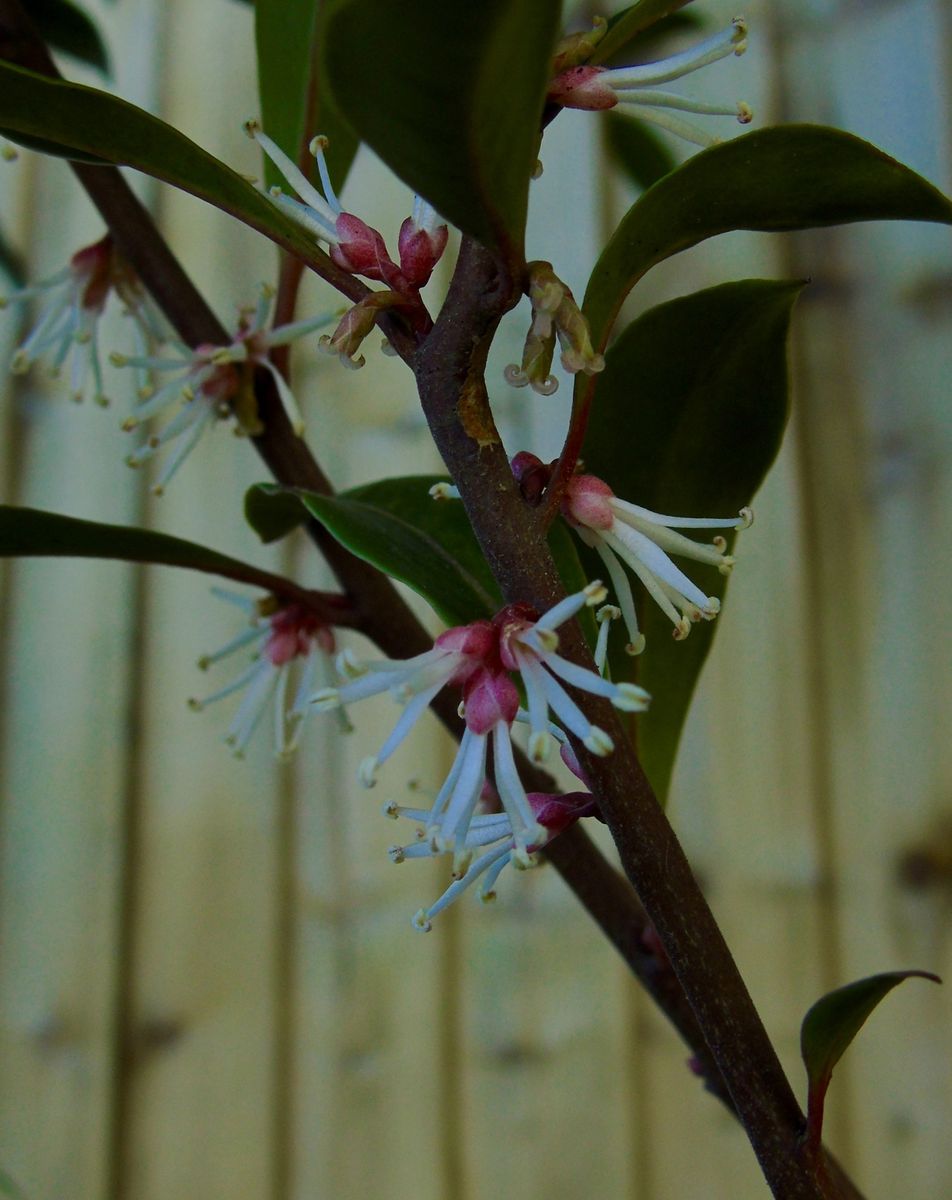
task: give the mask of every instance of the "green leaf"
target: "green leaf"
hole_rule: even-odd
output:
[[[277,580],[268,573],[200,545],[151,530],[100,523],[34,509],[0,505],[0,557],[79,557],[159,564],[195,570],[270,589]]]
[[[645,29],[687,5],[692,0],[639,0],[610,20],[608,30],[589,61],[592,66],[605,62],[623,48]]]
[[[443,217],[465,232],[521,261],[530,178],[538,153],[540,122],[561,6],[558,0],[482,0],[478,3],[449,4],[442,0],[419,0],[410,6],[387,0],[339,0],[330,8],[323,52],[328,80],[342,112],[358,133],[413,191],[425,197]]]
[[[108,52],[96,25],[87,13],[68,0],[30,0],[29,9],[30,15],[43,39],[53,48],[94,67],[108,78],[111,72]]]
[[[259,91],[263,129],[313,179],[315,165],[313,157],[305,153],[308,142],[315,134],[323,134],[330,140],[326,156],[332,181],[336,189],[342,188],[357,149],[357,141],[336,110],[317,63],[318,48],[327,6],[322,0],[259,0],[255,7],[255,31]],[[270,160],[265,160],[264,169],[267,186],[288,186]]]
[[[250,486],[244,496],[244,514],[248,523],[263,542],[270,543],[282,538],[307,521],[308,515],[297,493],[278,484],[266,482]]]
[[[16,142],[69,158],[131,166],[190,193],[231,214],[306,261],[313,261],[320,254],[313,240],[247,180],[172,127],[140,109],[102,91],[49,78],[0,61],[0,130]]]
[[[778,451],[788,413],[786,343],[792,307],[803,284],[789,281],[743,280],[708,289],[653,308],[631,323],[609,350],[604,372],[599,376],[592,417],[582,454],[587,470],[606,481],[619,497],[658,512],[683,516],[730,517],[750,502]],[[637,581],[633,580],[640,624],[648,646],[635,660],[624,653],[622,630],[613,630],[610,655],[612,677],[618,680],[635,678],[653,695],[651,708],[638,718],[638,750],[650,781],[663,802],[667,794],[680,735],[700,670],[712,644],[718,621],[699,623],[684,642],[673,641],[671,624]],[[727,581],[714,567],[685,562],[687,572],[707,595],[723,596]]]
[[[23,286],[25,281],[23,258],[7,240],[2,231],[0,231],[0,270],[18,287]]]
[[[879,974],[863,979],[830,992],[817,1001],[808,1011],[801,1026],[801,1053],[808,1076],[808,1138],[813,1145],[819,1145],[822,1132],[823,1111],[826,1094],[834,1068],[873,1010],[892,989],[908,978],[918,977],[941,983],[940,978],[932,973],[918,970],[904,970]]]
[[[633,285],[655,264],[714,235],[736,229],[781,231],[876,219],[908,219],[952,224],[952,203],[927,181],[869,144],[852,135],[820,126],[792,125],[757,130],[701,152],[651,187],[630,209],[596,263],[582,303],[596,346],[604,346],[618,311]]]
[[[504,602],[472,531],[461,501],[434,501],[428,490],[447,476],[435,475],[386,479],[330,497],[263,484],[250,489],[245,500],[247,518],[262,538],[268,542],[286,534],[310,514],[320,521],[343,546],[388,575],[403,582],[423,597],[449,626],[493,615]],[[550,531],[549,544],[567,591],[579,591],[587,581],[570,533],[560,522]],[[593,616],[586,610],[583,627],[592,642],[596,634]],[[297,519],[289,502],[299,507]]]
[[[610,153],[618,165],[636,187],[643,191],[648,189],[664,176],[676,168],[677,162],[664,140],[644,122],[610,111],[605,117],[607,145]]]
[[[0,1194],[11,1198],[11,1200],[26,1200],[25,1194],[19,1187],[11,1175],[0,1167]]]
[[[453,626],[492,615],[502,604],[499,592],[476,541],[460,501],[434,501],[427,491],[440,477],[408,477],[377,482],[331,497],[304,492],[298,494],[307,509],[348,550],[419,593],[448,625]]]

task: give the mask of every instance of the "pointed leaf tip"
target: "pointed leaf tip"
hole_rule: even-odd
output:
[[[604,347],[616,316],[629,291],[652,266],[715,235],[734,230],[787,231],[871,220],[913,220],[952,224],[952,202],[922,177],[859,137],[837,130],[815,125],[786,125],[755,130],[697,154],[646,191],[625,215],[595,265],[582,303],[596,346]]]
[[[834,1068],[873,1010],[891,990],[906,979],[917,977],[941,983],[937,975],[921,970],[907,970],[878,974],[841,987],[820,998],[808,1011],[801,1026],[801,1053],[808,1075],[808,1141],[814,1145],[819,1145],[822,1132],[823,1109],[826,1094]]]

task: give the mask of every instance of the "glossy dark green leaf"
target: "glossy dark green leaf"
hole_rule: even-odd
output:
[[[275,579],[268,573],[203,546],[152,530],[94,522],[34,509],[2,505],[0,509],[0,557],[79,557],[159,564],[195,570],[270,589]]]
[[[791,309],[803,284],[786,281],[745,280],[707,289],[651,309],[628,326],[607,354],[582,455],[587,470],[604,479],[619,497],[658,512],[683,516],[730,517],[750,502],[779,448],[788,412],[786,346]],[[719,621],[699,623],[685,641],[674,642],[670,622],[633,578],[633,589],[647,646],[641,657],[626,656],[622,629],[613,629],[610,658],[613,679],[636,678],[653,696],[651,708],[638,718],[639,755],[659,798],[666,798],[680,734],[697,680]],[[706,594],[722,597],[728,580],[713,567],[682,560],[681,566]],[[743,538],[738,568],[743,571]]]
[[[331,498],[259,484],[246,495],[246,517],[262,538],[269,541],[285,535],[309,514],[315,517],[349,550],[394,578],[404,582],[424,598],[447,624],[453,625],[492,615],[504,602],[475,538],[461,501],[434,501],[429,494],[430,487],[446,478],[445,474],[387,479],[350,490]],[[587,583],[571,534],[559,523],[550,533],[549,544],[567,591],[578,591]],[[584,627],[588,637],[595,639],[594,619],[586,612]],[[297,519],[289,502],[300,505]]]
[[[248,523],[263,542],[268,543],[281,539],[306,522],[308,515],[297,493],[278,484],[266,482],[254,485],[247,490],[244,500],[244,514]]]
[[[338,113],[318,68],[318,47],[326,5],[320,0],[259,0],[255,6],[255,33],[262,126],[275,142],[313,178],[315,173],[313,157],[302,153],[314,134],[323,134],[330,140],[326,155],[333,185],[338,189],[343,185],[357,148],[357,141]],[[287,185],[269,159],[264,164],[266,183],[287,189]]]
[[[308,510],[345,548],[420,594],[450,627],[490,615],[502,605],[498,591],[478,547],[461,503],[454,501],[434,501],[428,494],[428,488],[437,478],[419,477],[380,481],[331,498],[303,492],[300,497]]]
[[[952,224],[952,203],[927,181],[874,147],[851,134],[819,126],[789,125],[751,132],[697,154],[646,192],[629,210],[595,265],[583,302],[595,343],[604,346],[620,306],[636,282],[653,265],[718,233],[739,229],[781,231],[877,219],[908,219]]]
[[[830,992],[817,1001],[808,1011],[801,1026],[801,1053],[808,1076],[808,1131],[811,1142],[819,1144],[822,1131],[823,1110],[826,1094],[834,1068],[871,1013],[891,990],[907,979],[918,976],[941,984],[940,977],[917,969],[884,973],[863,979]]]
[[[24,282],[24,266],[22,257],[7,240],[2,231],[0,231],[0,271],[18,287],[23,286]]]
[[[108,52],[96,25],[86,12],[68,0],[29,0],[29,13],[39,32],[51,47],[92,66],[108,77],[111,73]]]
[[[40,149],[70,158],[86,159],[98,155],[98,161],[131,166],[191,193],[248,224],[306,261],[313,260],[318,252],[313,239],[243,177],[197,145],[174,128],[138,108],[100,90],[52,79],[0,62],[0,127],[11,139],[27,145],[40,139]]]
[[[640,0],[611,19],[607,33],[597,47],[589,62],[593,65],[604,63],[622,49],[644,30],[689,4],[692,0]]]
[[[644,122],[615,112],[611,112],[605,115],[607,145],[612,158],[635,186],[644,192],[677,166],[677,161],[663,138]]]
[[[479,3],[449,4],[442,0],[419,0],[410,6],[387,0],[337,0],[330,8],[324,54],[329,83],[342,111],[357,132],[413,191],[425,196],[444,217],[466,233],[515,257],[521,257],[530,177],[538,152],[540,121],[561,6],[558,0],[483,0]]]

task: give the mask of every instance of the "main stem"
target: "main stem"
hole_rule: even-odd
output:
[[[791,1199],[831,1195],[816,1165],[800,1153],[804,1118],[738,970],[671,827],[611,706],[603,700],[577,697],[587,716],[610,734],[617,748],[608,758],[595,757],[576,746],[618,848],[622,863],[659,935],[775,1196]],[[459,491],[476,535],[505,597],[545,611],[565,595],[546,541],[543,515],[523,502],[492,421],[483,375],[487,353],[500,316],[515,302],[512,285],[493,256],[476,243],[465,239],[449,295],[434,329],[417,354],[416,373],[423,407],[437,446]],[[560,652],[592,670],[593,662],[577,625],[560,630]]]

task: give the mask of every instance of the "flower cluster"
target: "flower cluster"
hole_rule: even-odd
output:
[[[356,354],[361,342],[372,327],[380,307],[405,307],[409,312],[411,323],[423,317],[419,294],[446,248],[448,229],[425,199],[415,197],[411,215],[402,222],[398,237],[399,265],[391,258],[382,234],[355,215],[344,210],[332,184],[324,152],[328,144],[326,137],[314,137],[309,148],[316,160],[322,191],[317,188],[279,146],[252,120],[245,123],[245,130],[274,164],[297,195],[292,197],[278,187],[270,188],[269,195],[282,210],[320,242],[328,244],[331,259],[344,271],[386,284],[387,291],[358,304],[352,314],[346,314],[334,335],[321,339],[321,350],[338,355],[347,367],[360,367],[364,360]]]
[[[250,739],[271,701],[273,709],[275,748],[279,758],[289,755],[297,747],[303,721],[310,710],[310,699],[316,685],[332,681],[335,646],[333,630],[320,621],[312,611],[297,603],[281,604],[274,596],[258,602],[215,588],[215,595],[245,610],[249,626],[221,648],[199,660],[199,667],[204,670],[241,649],[253,648],[253,660],[238,676],[218,691],[202,699],[191,699],[188,706],[198,712],[210,704],[242,691],[244,696],[225,738],[237,757],[242,757]],[[290,702],[291,676],[296,673],[298,677]]]
[[[113,365],[173,374],[156,391],[147,391],[133,416],[122,424],[129,432],[175,405],[178,409],[167,425],[126,458],[127,463],[135,468],[154,456],[160,449],[174,442],[175,450],[166,463],[152,491],[160,496],[204,433],[216,421],[235,416],[243,433],[260,433],[253,388],[253,374],[256,367],[267,371],[273,378],[279,398],[295,433],[300,437],[305,425],[295,397],[282,375],[269,358],[272,348],[287,345],[329,324],[335,314],[325,314],[267,329],[274,291],[264,286],[257,306],[239,309],[239,320],[231,344],[222,347],[203,343],[190,352],[185,346],[174,347],[175,353],[153,356],[110,355]]]
[[[131,321],[138,350],[144,354],[163,339],[161,320],[131,267],[118,251],[111,236],[107,235],[99,241],[79,250],[63,270],[33,286],[21,289],[0,300],[0,308],[33,300],[44,301],[38,319],[13,356],[11,367],[15,373],[24,373],[39,359],[48,356],[55,377],[69,360],[69,391],[75,401],[83,401],[92,377],[94,400],[103,406],[108,403],[104,390],[99,347],[99,323],[112,293],[118,297]]]
[[[434,853],[452,853],[457,874],[465,872],[486,822],[473,825],[487,775],[487,762],[491,748],[493,782],[507,820],[502,836],[513,861],[528,866],[534,848],[544,844],[550,834],[540,818],[540,802],[531,803],[516,769],[511,740],[511,725],[520,718],[528,722],[530,758],[539,763],[548,753],[552,738],[574,733],[593,754],[606,755],[614,749],[610,736],[587,719],[564,685],[605,698],[622,711],[640,711],[647,707],[648,694],[635,685],[610,681],[559,656],[557,628],[586,607],[601,604],[606,592],[598,582],[560,602],[541,617],[525,605],[508,605],[494,617],[451,629],[437,638],[433,649],[408,660],[361,663],[344,654],[337,665],[348,682],[318,692],[312,699],[322,712],[388,691],[405,708],[380,750],[361,765],[361,780],[372,787],[377,770],[399,746],[439,691],[447,685],[458,686],[462,692],[461,714],[466,725],[454,763],[430,810],[422,817],[426,842]],[[516,680],[521,684],[527,702],[523,710]],[[550,712],[559,724],[553,728]]]
[[[606,110],[620,104],[632,107],[634,116],[655,124],[693,144],[708,147],[718,140],[693,123],[673,114],[683,112],[711,116],[733,116],[742,124],[748,124],[753,116],[750,107],[743,102],[725,106],[692,101],[672,93],[655,90],[657,86],[675,80],[731,55],[740,55],[746,50],[747,24],[743,17],[736,17],[726,29],[683,52],[654,63],[610,69],[597,66],[577,65],[561,72],[550,84],[548,98],[550,102],[566,107],[588,110]]]
[[[514,387],[530,386],[539,394],[549,396],[558,389],[558,381],[550,372],[556,340],[561,344],[561,364],[570,373],[596,374],[604,369],[605,360],[592,346],[588,325],[568,287],[556,276],[549,262],[534,261],[527,264],[529,297],[531,302],[532,320],[525,343],[521,365],[511,364],[505,369],[505,379]]]

